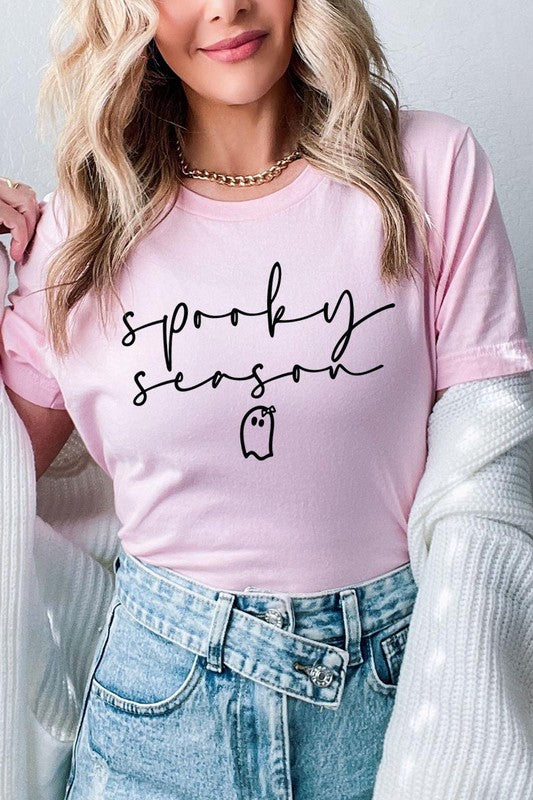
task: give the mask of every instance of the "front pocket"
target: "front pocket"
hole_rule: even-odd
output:
[[[91,691],[93,695],[100,698],[106,703],[135,716],[166,714],[177,708],[189,696],[202,675],[202,664],[199,655],[165,638],[147,627],[130,614],[123,604],[119,603],[116,607],[109,631],[109,638],[101,659],[93,675]]]
[[[398,683],[406,645],[412,612],[388,625],[386,627],[363,638],[365,645],[365,657],[368,661],[368,683],[376,690],[383,693],[395,693]]]

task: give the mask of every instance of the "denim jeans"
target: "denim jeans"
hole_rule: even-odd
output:
[[[121,550],[115,561],[115,591],[95,653],[85,691],[64,800],[294,800],[371,800],[385,733],[392,709],[417,588],[409,563],[364,583],[316,593],[293,595],[249,586],[241,594],[215,589],[169,569],[153,566]]]

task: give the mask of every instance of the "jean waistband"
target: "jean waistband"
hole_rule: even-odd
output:
[[[366,582],[310,594],[291,594],[248,587],[242,593],[215,589],[175,571],[147,563],[121,549],[114,562],[116,598],[141,624],[206,659],[206,668],[220,673],[225,665],[248,678],[258,681],[276,690],[312,703],[335,708],[339,706],[344,686],[347,666],[362,663],[361,639],[410,613],[418,591],[409,562],[385,574]],[[323,640],[340,637],[344,646],[335,646]]]

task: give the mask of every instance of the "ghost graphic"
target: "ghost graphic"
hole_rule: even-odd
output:
[[[267,458],[272,456],[272,443],[274,427],[274,418],[273,414],[275,411],[275,406],[256,406],[248,411],[242,420],[240,430],[240,438],[242,451],[245,458],[253,454],[260,460]]]

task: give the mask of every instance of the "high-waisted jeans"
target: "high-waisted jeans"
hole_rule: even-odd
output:
[[[146,563],[121,550],[114,563],[115,590],[96,650],[85,690],[65,799],[83,800],[371,800],[386,729],[391,714],[417,588],[409,563],[364,583],[311,594],[290,594],[251,587],[240,593],[217,590],[174,571]]]

